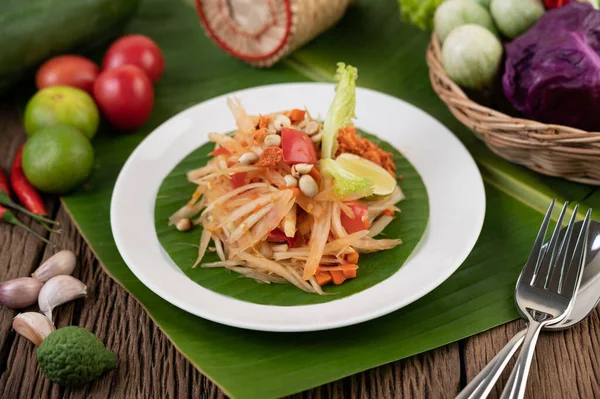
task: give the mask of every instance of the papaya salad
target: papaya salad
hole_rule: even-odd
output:
[[[335,97],[322,123],[303,108],[262,115],[248,115],[239,100],[232,98],[227,99],[238,129],[233,134],[211,133],[208,137],[215,147],[207,164],[187,173],[188,180],[198,186],[189,202],[170,217],[169,224],[182,231],[190,230],[195,224],[202,227],[198,257],[193,267],[225,268],[263,283],[292,284],[304,291],[324,295],[322,286],[331,283],[338,285],[359,275],[359,254],[390,249],[402,243],[400,239],[376,238],[392,221],[399,210],[395,205],[405,197],[397,183],[395,166],[391,154],[357,133],[352,123],[356,101],[355,87],[357,76],[356,68],[339,63],[336,78]],[[220,260],[216,262],[201,263],[207,250],[216,252]]]

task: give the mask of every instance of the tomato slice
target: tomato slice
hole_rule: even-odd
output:
[[[368,219],[368,208],[356,201],[345,202],[352,210],[354,213],[355,217],[353,218],[348,217],[342,210],[341,213],[341,221],[342,225],[348,234],[351,234],[359,231],[368,229],[370,227],[370,223]]]
[[[230,176],[231,182],[234,189],[238,188],[246,184],[246,177],[247,173],[245,172],[238,172],[240,173],[235,173]]]
[[[317,163],[317,157],[314,146],[309,136],[303,132],[289,128],[283,128],[281,135],[282,139],[283,159],[288,165],[292,165],[300,163],[315,164]]]
[[[290,248],[294,247],[294,245],[296,241],[296,237],[291,238],[286,236],[283,231],[279,229],[275,229],[268,233],[267,241],[273,243],[287,243]]]

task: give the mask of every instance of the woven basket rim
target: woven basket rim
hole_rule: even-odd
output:
[[[466,95],[462,88],[452,81],[441,64],[438,65],[430,55],[431,51],[437,54],[437,58],[441,59],[441,43],[437,34],[433,32],[431,41],[428,49],[427,62],[430,70],[437,66],[437,74],[443,74],[448,79],[453,87],[453,90],[466,100],[481,110],[502,119],[513,121],[511,123],[527,125],[534,124],[539,126],[529,126],[538,129],[543,129],[559,131],[571,134],[580,134],[591,139],[600,139],[600,132],[591,132],[569,126],[546,123],[524,118],[514,117],[480,104],[474,101]]]
[[[457,120],[469,129],[495,153],[508,161],[522,165],[536,172],[581,183],[600,185],[600,132],[590,132],[566,126],[544,123],[508,115],[477,103],[468,97],[464,91],[450,79],[443,67],[440,41],[434,32],[426,53],[426,60],[429,67],[429,76],[433,89]]]

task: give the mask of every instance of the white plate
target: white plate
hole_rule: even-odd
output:
[[[193,282],[174,263],[160,245],[154,226],[155,199],[161,182],[176,165],[191,152],[206,142],[208,132],[226,132],[235,129],[234,121],[226,105],[226,96],[218,97],[187,109],[162,124],[137,147],[124,166],[117,180],[111,203],[111,222],[114,239],[123,258],[134,274],[150,289],[167,301],[195,315],[220,323],[248,329],[285,332],[322,330],[351,325],[381,316],[403,307],[424,296],[445,281],[463,262],[475,244],[483,223],[485,211],[485,195],[481,176],[472,157],[450,131],[424,112],[396,98],[367,89],[357,89],[356,126],[389,142],[402,152],[420,173],[428,191],[430,206],[430,219],[425,235],[406,263],[391,277],[372,287],[349,297],[322,304],[286,307],[262,305],[239,300],[213,292]],[[306,106],[313,115],[325,115],[334,93],[332,84],[300,83],[273,85],[249,89],[229,94],[239,97],[249,113],[255,114]]]

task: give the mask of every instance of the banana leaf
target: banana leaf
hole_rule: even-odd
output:
[[[197,228],[189,232],[181,232],[172,226],[168,226],[168,218],[187,202],[196,186],[187,181],[186,172],[205,165],[211,157],[209,153],[214,149],[214,144],[209,143],[194,151],[177,165],[164,180],[158,192],[155,207],[155,226],[159,241],[174,262],[186,275],[199,284],[216,292],[242,300],[268,305],[289,306],[323,303],[343,298],[368,288],[384,280],[396,272],[406,260],[420,240],[426,228],[429,214],[427,193],[423,182],[415,168],[394,147],[372,135],[361,133],[385,150],[392,153],[397,170],[402,176],[401,186],[406,196],[405,200],[397,205],[403,210],[382,233],[382,237],[399,238],[403,239],[403,244],[387,251],[361,255],[358,274],[359,278],[349,280],[339,286],[325,286],[324,291],[330,295],[318,295],[304,292],[292,285],[260,284],[223,268],[191,268],[196,261],[198,253],[197,248],[202,228]],[[208,252],[202,262],[212,262],[220,260],[216,254]]]
[[[127,30],[152,36],[163,49],[166,59],[165,75],[156,87],[156,102],[150,122],[141,130],[129,135],[118,135],[106,128],[94,140],[97,163],[91,181],[85,188],[62,199],[75,222],[109,274],[135,297],[174,344],[193,364],[235,399],[272,398],[294,393],[458,340],[517,318],[512,296],[516,277],[526,258],[550,198],[577,200],[592,204],[600,202],[592,187],[545,177],[508,163],[493,154],[466,129],[455,120],[430,88],[424,55],[429,35],[401,22],[396,2],[380,0],[357,0],[338,25],[270,70],[255,69],[228,56],[213,45],[203,32],[192,7],[186,2],[145,0]],[[370,322],[331,331],[297,334],[262,333],[227,327],[201,319],[171,305],[146,288],[128,269],[116,249],[109,225],[110,198],[118,172],[133,149],[157,125],[183,109],[214,96],[253,86],[290,81],[331,81],[331,66],[338,61],[344,61],[359,67],[361,85],[394,95],[424,109],[450,128],[463,142],[476,159],[486,182],[487,214],[482,233],[472,253],[456,273],[437,289],[420,300],[394,313]]]

